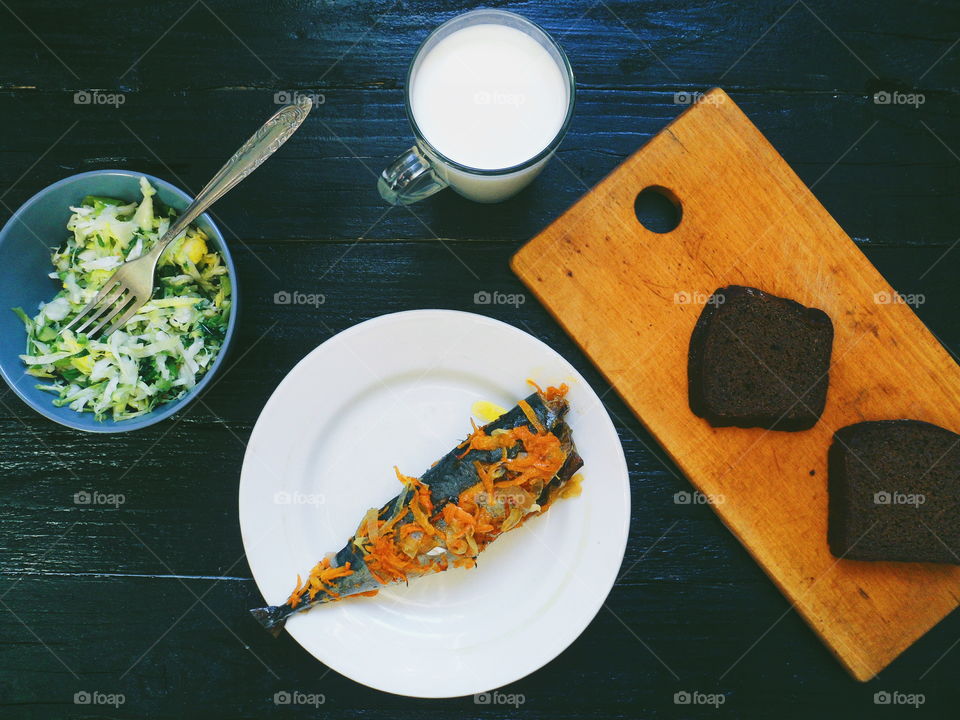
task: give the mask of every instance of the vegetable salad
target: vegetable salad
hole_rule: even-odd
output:
[[[48,381],[36,386],[53,394],[55,406],[68,406],[77,412],[92,412],[97,419],[125,420],[136,417],[183,396],[211,367],[223,343],[229,319],[231,303],[231,282],[220,254],[208,247],[205,232],[192,226],[172,242],[159,259],[154,295],[126,324],[102,340],[62,329],[81,311],[122,263],[139,257],[150,250],[166,232],[176,214],[172,209],[160,208],[154,199],[156,191],[145,178],[140,178],[141,202],[128,203],[112,198],[88,196],[73,211],[66,228],[73,234],[50,256],[55,270],[49,275],[60,282],[62,289],[31,318],[20,308],[13,309],[24,322],[27,333],[26,353],[20,356],[30,374]]]

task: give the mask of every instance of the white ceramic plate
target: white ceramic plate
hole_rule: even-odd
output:
[[[441,310],[421,310],[381,316],[343,331],[314,350],[293,369],[274,392],[255,425],[244,460],[239,493],[239,514],[245,551],[259,589],[270,604],[283,604],[296,581],[327,553],[338,550],[350,539],[366,509],[380,506],[401,489],[392,467],[417,476],[469,434],[472,403],[484,399],[508,408],[532,391],[525,381],[570,386],[568,420],[584,463],[582,496],[557,502],[548,512],[498,539],[480,556],[477,569],[454,569],[383,590],[374,598],[353,598],[293,616],[285,627],[317,659],[351,679],[379,690],[416,697],[451,697],[484,692],[515,681],[546,664],[573,642],[595,616],[613,585],[623,557],[629,528],[630,496],[626,464],[618,436],[599,398],[570,364],[541,341],[507,324],[475,314]]]

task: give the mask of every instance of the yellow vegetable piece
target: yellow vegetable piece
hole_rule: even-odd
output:
[[[200,233],[191,237],[186,238],[178,254],[178,261],[183,262],[183,258],[189,259],[194,265],[198,264],[202,257],[208,253],[208,249],[204,238]]]
[[[101,287],[106,280],[114,274],[115,269],[109,270],[104,270],[94,270],[90,272],[88,281],[92,286]]]
[[[71,365],[86,375],[90,375],[93,370],[94,361],[92,355],[87,355],[77,358],[73,358],[71,361]]]
[[[472,406],[471,410],[473,415],[485,422],[492,422],[507,412],[507,410],[491,402],[485,401],[477,401]]]
[[[582,492],[582,484],[584,477],[581,473],[575,474],[559,492],[559,497],[567,499],[580,496]]]

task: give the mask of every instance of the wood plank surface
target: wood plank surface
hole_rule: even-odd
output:
[[[575,339],[702,494],[715,501],[715,510],[852,674],[862,681],[871,678],[959,603],[960,567],[928,564],[851,562],[832,557],[827,546],[826,452],[835,429],[864,420],[916,417],[960,432],[960,368],[905,302],[891,302],[896,293],[725,92],[714,88],[514,256],[513,269]],[[715,289],[729,284],[753,286],[825,310],[834,322],[835,335],[827,404],[819,424],[807,432],[773,432],[762,429],[714,428],[689,410],[686,368],[690,334],[706,300]],[[662,235],[645,229],[635,216],[634,201],[639,191],[651,186],[665,187],[682,204],[682,218],[676,229]]]
[[[955,207],[960,199],[960,45],[957,0],[878,0],[874,3],[777,0],[496,0],[179,0],[151,5],[108,0],[84,7],[68,0],[3,0],[0,20],[0,223],[37,190],[77,171],[116,167],[152,173],[193,192],[275,107],[274,93],[295,90],[325,94],[325,102],[281,151],[214,208],[237,264],[243,303],[234,352],[218,382],[189,411],[144,431],[111,438],[75,434],[33,413],[0,388],[0,718],[343,718],[446,719],[779,718],[950,717],[960,701],[960,613],[953,613],[866,686],[853,682],[708,506],[673,502],[690,484],[590,362],[530,293],[520,307],[473,304],[476,291],[525,292],[507,265],[512,254],[678,114],[675,93],[722,84],[894,287],[926,298],[916,312],[949,348],[960,351],[956,275],[960,258]],[[569,359],[601,394],[623,441],[631,479],[633,521],[622,572],[602,612],[573,646],[548,666],[503,690],[526,696],[522,706],[477,705],[471,698],[434,702],[386,696],[329,671],[288,638],[269,639],[246,613],[260,598],[244,560],[234,502],[244,443],[271,390],[300,358],[333,333],[382,313],[430,306],[481,312],[531,332]],[[411,141],[402,103],[406,63],[429,30],[460,11],[491,5],[523,14],[545,27],[567,50],[578,80],[577,112],[555,159],[528,189],[501,205],[479,206],[446,191],[408,209],[384,207],[371,177]],[[272,295],[283,289],[326,294],[321,310],[273,304]],[[126,494],[120,509],[76,506],[72,494],[85,489]],[[882,690],[925,694],[922,708],[876,708],[873,694]],[[74,104],[74,93],[95,88],[125,95],[120,108]],[[123,692],[121,708],[73,705],[75,691]],[[872,93],[886,89],[924,92],[924,105],[876,105]],[[275,706],[275,691],[324,693],[325,706]],[[675,692],[697,690],[726,698],[720,707],[675,704]],[[180,581],[205,599],[208,611]]]

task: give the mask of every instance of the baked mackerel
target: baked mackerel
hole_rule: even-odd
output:
[[[340,551],[326,556],[310,572],[305,582],[298,575],[296,587],[283,605],[252,609],[251,613],[266,628],[277,636],[290,616],[317,605],[360,594],[374,594],[382,587],[453,567],[474,567],[479,553],[502,533],[520,526],[529,517],[544,513],[557,498],[579,493],[579,480],[570,482],[582,464],[565,418],[567,413],[566,386],[538,390],[492,422],[479,428],[474,423],[471,435],[417,478],[405,476],[395,469],[404,489],[381,508],[368,510],[355,533]]]

